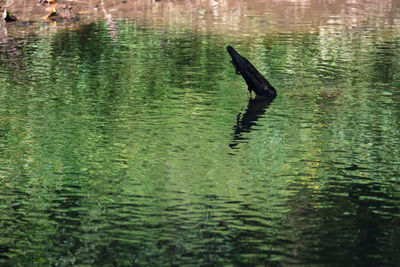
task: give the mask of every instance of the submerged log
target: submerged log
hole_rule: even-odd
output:
[[[275,89],[268,81],[246,58],[242,56],[231,46],[227,46],[226,48],[232,59],[232,63],[235,68],[237,74],[239,74],[243,77],[245,81],[248,86],[248,88],[250,95],[252,91],[258,96],[265,97],[269,99],[273,99],[276,97],[277,93]]]

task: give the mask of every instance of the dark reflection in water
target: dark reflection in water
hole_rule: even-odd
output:
[[[54,191],[55,198],[51,203],[51,208],[46,213],[50,222],[51,220],[56,226],[54,234],[49,236],[59,255],[64,255],[63,259],[58,256],[49,254],[48,257],[53,260],[62,262],[69,265],[74,263],[75,259],[68,256],[77,254],[83,245],[80,238],[74,232],[82,226],[80,212],[84,209],[81,205],[82,197],[80,196],[81,188],[78,186],[74,186],[75,181],[71,181],[71,183],[67,188]],[[79,179],[79,176],[73,174],[66,176],[74,180]]]
[[[399,229],[397,225],[399,221],[395,214],[399,213],[399,207],[396,203],[399,199],[394,199],[392,193],[386,193],[384,188],[381,184],[352,182],[348,183],[339,180],[335,177],[331,177],[331,180],[327,186],[330,190],[321,194],[300,189],[296,197],[288,202],[293,208],[291,214],[292,222],[298,229],[296,238],[298,243],[295,248],[301,256],[302,260],[312,263],[325,263],[327,256],[331,257],[335,256],[335,263],[346,265],[350,262],[356,262],[363,265],[388,263],[394,263],[398,259],[397,252],[399,248],[398,237],[395,233]],[[347,176],[349,180],[357,180],[362,177]],[[295,185],[291,186],[297,190],[303,185]],[[307,253],[311,249],[315,251],[313,255]]]
[[[269,99],[257,97],[253,98],[249,98],[248,105],[246,110],[244,114],[239,113],[237,116],[237,121],[234,127],[233,142],[228,145],[233,149],[236,149],[238,144],[244,139],[243,134],[245,133],[249,133],[256,124],[257,120],[263,115],[264,115],[266,110],[270,104],[274,99]]]
[[[250,43],[245,36],[233,41],[228,37],[134,21],[118,21],[111,30],[106,22],[93,23],[76,29],[29,36],[25,38],[6,37],[0,47],[0,265],[38,266],[43,265],[118,265],[122,266],[151,265],[321,265],[395,265],[399,262],[400,152],[399,59],[400,51],[397,25],[385,29],[365,24],[362,28],[343,27],[337,24],[307,31],[280,31],[260,36]],[[271,104],[267,101],[250,98],[242,80],[233,73],[225,47],[228,43],[239,47],[279,89],[279,97]],[[246,111],[235,122],[235,115],[242,110]],[[236,148],[234,158],[231,147]]]

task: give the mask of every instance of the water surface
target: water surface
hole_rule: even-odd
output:
[[[223,16],[199,17],[197,22],[210,24],[203,29],[193,29],[193,25],[163,20],[165,13],[155,13],[151,20],[135,18],[99,21],[72,29],[43,31],[39,24],[33,34],[21,37],[12,35],[14,28],[10,28],[0,47],[0,265],[118,265],[185,265],[334,264],[393,265],[399,262],[400,182],[400,125],[399,28],[397,7],[375,6],[376,13],[363,6],[344,5],[342,9],[323,8],[304,1],[289,5],[288,12],[303,10],[309,19],[285,24],[271,6],[231,1],[256,21],[245,35],[242,28],[233,29]],[[278,97],[270,105],[250,99],[244,81],[236,75],[225,49],[226,44],[232,45],[258,67],[278,90]],[[339,13],[349,20],[331,20]],[[327,11],[324,21],[320,20],[320,9]],[[360,13],[371,19],[359,22]],[[339,12],[353,9],[354,13]]]

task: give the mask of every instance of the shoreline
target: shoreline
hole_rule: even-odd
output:
[[[16,35],[22,35],[29,30],[29,26],[39,24],[41,29],[46,25],[59,29],[75,27],[104,19],[110,24],[114,24],[121,19],[131,19],[162,26],[183,28],[207,34],[223,34],[233,38],[240,36],[247,36],[250,31],[253,35],[249,39],[264,37],[279,32],[310,32],[317,33],[322,30],[341,27],[347,28],[376,26],[400,29],[400,16],[400,3],[396,6],[389,0],[375,0],[365,3],[361,0],[334,0],[328,5],[317,4],[313,1],[304,0],[300,1],[280,0],[263,1],[259,0],[184,0],[180,1],[160,0],[91,0],[87,1],[77,0],[57,0],[52,3],[47,3],[40,4],[38,0],[31,1],[23,0],[3,0],[0,4],[0,11],[8,10],[17,18],[17,22],[1,22],[0,28],[8,29],[10,34],[14,34],[13,28],[17,29]],[[354,4],[358,4],[358,9],[354,9]],[[56,14],[52,15],[54,8]]]

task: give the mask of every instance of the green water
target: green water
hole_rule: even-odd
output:
[[[400,238],[400,36],[395,28],[341,27],[313,32],[272,31],[264,37],[248,42],[246,38],[194,32],[189,29],[156,26],[129,20],[120,20],[113,31],[102,21],[73,29],[6,39],[0,45],[0,265],[113,266],[297,264],[304,265],[328,263],[339,265],[351,264],[392,265],[399,262]],[[247,88],[241,77],[236,75],[224,47],[230,44],[257,66],[277,89],[278,97],[268,106],[249,100]]]

